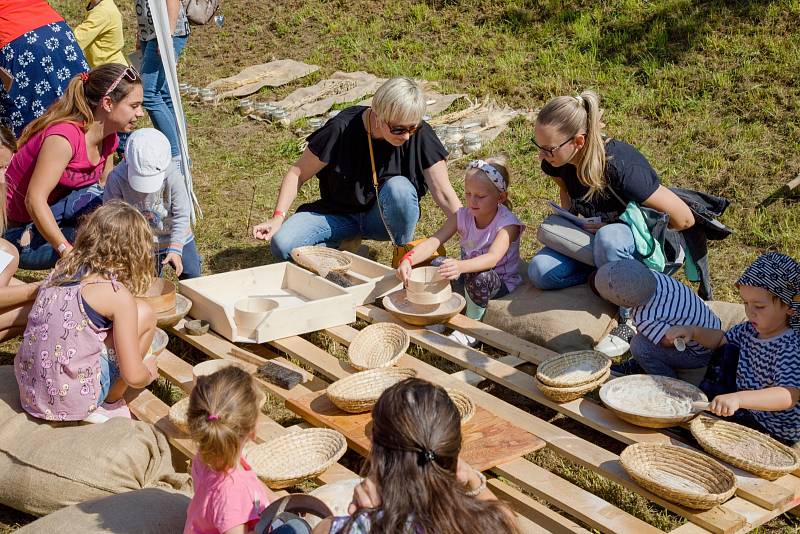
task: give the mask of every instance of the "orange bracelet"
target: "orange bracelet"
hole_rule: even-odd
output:
[[[409,251],[400,259],[400,265],[404,261],[408,260],[412,267],[413,267],[413,261],[411,260],[411,256],[412,256],[414,251],[413,249]]]

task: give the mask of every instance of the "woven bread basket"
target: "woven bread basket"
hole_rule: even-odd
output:
[[[699,452],[674,445],[650,443],[635,443],[627,447],[620,456],[621,463],[631,477],[647,490],[667,500],[689,508],[705,510],[723,503],[733,495],[736,487],[736,479],[734,473],[715,460]]]
[[[584,350],[580,351],[569,352],[542,362],[538,367],[536,377],[540,382],[548,386],[562,388],[575,387],[597,381],[610,369],[611,361],[605,354],[591,350]]]
[[[326,275],[332,272],[345,272],[351,268],[351,260],[344,254],[340,251],[320,246],[301,246],[293,249],[290,253],[293,260],[299,265],[317,274],[322,274]]]
[[[769,480],[774,480],[784,475],[800,469],[800,457],[797,451],[760,432],[742,425],[706,416],[699,416],[690,423],[691,432],[703,449],[730,464]]]
[[[393,366],[408,347],[411,340],[407,330],[398,325],[384,322],[371,324],[359,332],[353,339],[348,349],[348,356],[351,366],[359,370],[363,370]]]
[[[187,434],[189,433],[187,413],[188,411],[190,397],[186,396],[175,403],[170,407],[168,417],[171,422],[182,431]]]
[[[599,387],[610,377],[610,367],[595,381],[583,384],[573,387],[555,387],[547,385],[538,380],[538,376],[535,380],[538,387],[543,394],[552,400],[559,403],[568,402],[577,399]]]
[[[318,428],[309,428],[288,433],[272,440],[248,448],[245,452],[247,460],[260,479],[270,488],[277,489],[288,487],[321,474],[333,465],[347,451],[347,443],[343,435],[335,430]]]
[[[332,383],[326,390],[327,395],[333,404],[342,410],[349,413],[361,413],[369,411],[377,401],[384,390],[402,380],[416,376],[416,371],[411,369],[387,367],[367,370],[356,373]]]
[[[458,410],[461,420],[462,425],[468,422],[475,414],[475,404],[467,395],[457,390],[448,388],[446,391]]]

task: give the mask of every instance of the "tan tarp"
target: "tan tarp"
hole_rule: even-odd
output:
[[[12,366],[1,366],[0,371],[0,503],[34,515],[43,515],[73,504],[89,500],[148,487],[183,489],[189,487],[189,475],[174,472],[168,440],[149,424],[118,417],[100,425],[79,425],[75,423],[50,424],[28,416],[21,407],[18,390]]]
[[[247,96],[256,92],[265,86],[276,87],[281,86],[319,70],[318,66],[304,63],[289,59],[283,59],[248,67],[236,75],[211,82],[207,87],[217,91],[219,99]]]

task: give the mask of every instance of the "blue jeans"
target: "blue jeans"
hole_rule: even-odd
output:
[[[104,402],[111,388],[120,377],[120,373],[115,351],[112,349],[105,347],[101,352],[99,359],[100,365],[100,393],[96,402],[97,406]]]
[[[330,247],[336,247],[341,241],[359,236],[369,239],[385,241],[390,240],[376,203],[370,210],[364,213],[341,215],[306,212],[296,213],[286,220],[271,241],[270,245],[272,256],[278,260],[287,260],[292,249],[301,246],[323,244]],[[387,225],[392,231],[395,243],[406,244],[412,240],[420,212],[418,196],[415,188],[408,179],[402,176],[395,176],[386,181],[380,188],[378,201],[385,216]]]
[[[630,351],[632,356],[636,361],[648,374],[666,376],[678,379],[675,369],[696,369],[708,365],[712,354],[697,354],[689,348],[682,352],[673,347],[665,347],[653,343],[643,335],[637,333],[630,341]]]
[[[142,62],[141,67],[141,76],[143,88],[143,104],[149,115],[154,127],[163,133],[169,139],[172,157],[180,155],[177,121],[172,100],[168,88],[166,74],[159,54],[157,38],[141,42]],[[180,55],[188,39],[188,35],[181,37],[172,37],[176,61]]]
[[[202,273],[201,265],[202,260],[197,249],[195,238],[184,245],[181,256],[183,267],[183,271],[179,278],[181,280],[200,277]],[[161,263],[168,253],[166,249],[158,251],[156,255],[156,273],[160,277],[164,266]]]
[[[40,270],[52,268],[60,257],[56,250],[46,241],[33,222],[25,225],[7,229],[3,237],[10,242],[18,249],[20,256],[19,267],[23,269]],[[71,192],[65,197],[50,206],[53,215],[66,240],[74,244],[79,218],[91,212],[102,204],[103,190],[97,183]]]

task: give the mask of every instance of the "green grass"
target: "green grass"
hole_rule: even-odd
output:
[[[710,258],[716,297],[735,301],[734,281],[751,259],[764,250],[779,250],[800,258],[800,203],[781,200],[762,212],[756,205],[800,172],[800,50],[797,45],[800,1],[646,0],[573,1],[539,0],[437,0],[403,2],[350,0],[260,2],[255,0],[225,0],[225,27],[196,27],[178,67],[181,79],[200,86],[250,65],[287,57],[322,66],[320,72],[281,88],[262,90],[257,99],[277,99],[298,87],[315,83],[336,70],[362,70],[381,76],[402,74],[439,82],[443,90],[492,97],[519,108],[536,109],[553,96],[592,88],[602,95],[608,134],[636,145],[652,163],[666,184],[693,188],[727,196],[733,204],[722,220],[736,231],[729,240],[711,243]],[[186,107],[196,187],[205,215],[195,230],[208,273],[272,262],[267,247],[248,238],[248,228],[271,213],[282,174],[298,155],[298,139],[288,131],[240,119],[232,102],[214,109]],[[531,143],[532,125],[520,120],[480,154],[506,153],[514,175],[511,196],[517,213],[531,228],[523,235],[522,252],[527,259],[536,249],[535,228],[545,214],[544,200],[556,198],[556,186],[542,174]],[[547,451],[536,455],[533,460],[663,529],[677,525],[677,518]],[[429,235],[442,223],[442,216],[426,196],[417,236]],[[58,0],[53,3],[72,24],[81,21],[83,4]],[[498,394],[546,419],[554,414],[496,387]],[[784,517],[768,524],[760,532],[797,532],[796,522]],[[117,2],[126,19],[126,36],[136,34],[131,1]],[[463,162],[452,164],[449,173],[457,191],[462,191]],[[318,190],[312,180],[300,193],[296,205],[316,197]],[[369,242],[374,258],[389,260],[388,246]],[[587,430],[557,416],[552,422],[582,433]],[[315,341],[341,355],[332,341],[318,337]],[[591,434],[586,435],[612,449],[619,444]],[[12,515],[0,523],[27,522]],[[1,358],[7,362],[13,354],[13,346]],[[159,393],[174,400],[173,391]],[[278,419],[292,421],[285,412]]]

